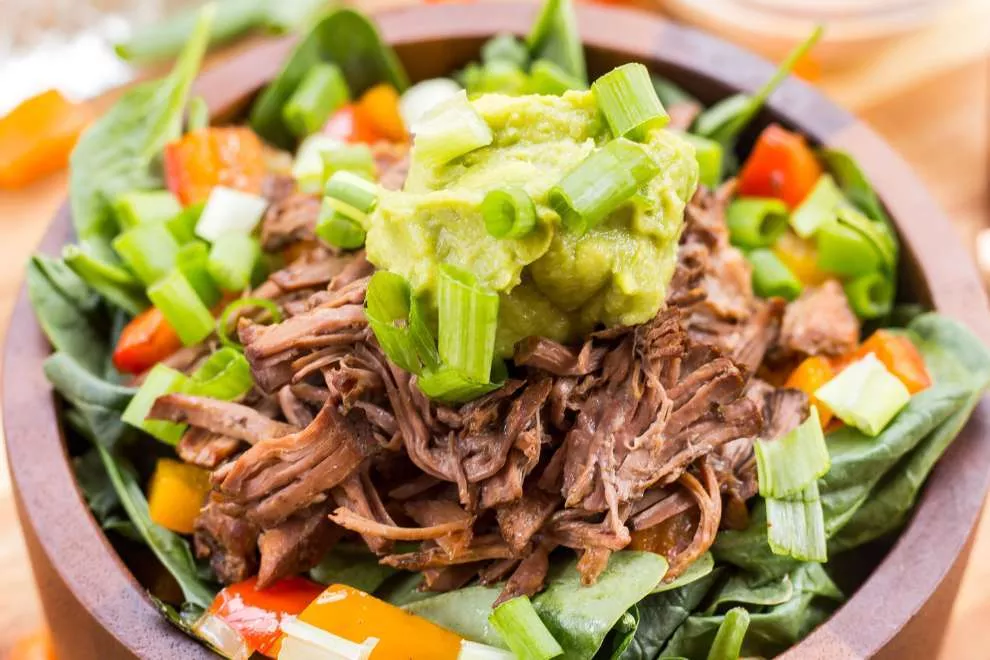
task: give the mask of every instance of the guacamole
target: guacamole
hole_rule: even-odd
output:
[[[471,102],[493,131],[494,142],[443,165],[424,164],[413,149],[409,175],[403,191],[384,191],[374,212],[366,220],[368,258],[378,267],[400,274],[433,307],[439,264],[449,263],[473,272],[483,284],[501,295],[498,351],[507,356],[517,340],[533,334],[563,341],[573,341],[597,325],[630,325],[647,321],[662,306],[674,268],[684,209],[698,183],[698,169],[692,145],[670,130],[652,130],[642,143],[662,172],[644,186],[637,197],[581,236],[566,230],[548,203],[548,191],[574,166],[611,137],[590,91],[570,91],[561,96],[508,96],[489,93]],[[536,229],[522,239],[497,239],[487,234],[479,206],[488,190],[505,185],[521,186],[533,199],[539,216]]]

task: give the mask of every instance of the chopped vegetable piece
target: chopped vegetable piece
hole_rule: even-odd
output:
[[[377,185],[351,172],[345,171],[333,172],[327,181],[324,191],[325,195],[338,201],[361,214],[369,214],[378,202],[379,190]]]
[[[117,342],[113,355],[114,366],[121,372],[135,374],[145,371],[172,354],[182,346],[181,340],[158,308],[151,307],[133,318],[124,328]]]
[[[323,202],[319,219],[315,231],[316,235],[330,245],[346,250],[357,249],[364,245],[366,233],[360,223],[344,214],[336,208],[331,199],[327,197]]]
[[[241,348],[228,334],[232,317],[236,318],[240,317],[237,313],[245,309],[254,307],[263,309],[267,312],[272,323],[279,323],[283,320],[283,316],[277,305],[270,300],[261,298],[242,298],[232,302],[225,307],[218,319],[216,333],[222,344],[229,347],[236,348]]]
[[[817,389],[833,378],[836,373],[830,361],[822,356],[811,356],[802,361],[789,375],[784,386],[788,388],[798,389],[808,395],[810,404],[816,408],[822,428],[826,428],[833,416],[832,411],[814,395]]]
[[[892,223],[870,183],[856,161],[847,153],[839,150],[831,149],[822,149],[821,154],[823,159],[844,193],[852,202],[859,209],[872,220],[881,223],[892,229]]]
[[[458,404],[473,400],[496,389],[501,386],[501,382],[482,382],[469,378],[460,371],[450,367],[442,366],[438,369],[425,371],[417,378],[417,383],[421,391],[432,399],[450,404]]]
[[[814,153],[801,135],[786,130],[775,124],[771,124],[760,135],[739,175],[738,193],[745,196],[770,197],[780,199],[793,209],[806,198],[820,178],[822,170]]]
[[[221,186],[255,194],[260,193],[263,180],[267,172],[263,147],[256,134],[246,127],[210,127],[197,131],[188,133],[178,140],[167,144],[164,151],[164,167],[167,186],[185,205],[206,201],[214,187]]]
[[[659,168],[646,151],[637,144],[623,138],[618,138],[593,152],[569,172],[549,192],[549,204],[561,217],[566,227],[575,233],[582,234],[599,223],[628,200],[646,183],[659,173]]]
[[[362,643],[353,642],[332,634],[322,629],[289,617],[282,625],[282,629],[285,634],[277,660],[315,660],[321,658],[337,660],[369,660],[379,642],[377,638],[369,637]]]
[[[372,179],[375,175],[375,169],[374,158],[368,145],[360,144],[351,145],[338,143],[334,146],[320,152],[323,164],[323,170],[321,182],[326,182],[330,176],[339,171],[346,171]]]
[[[210,250],[207,266],[210,275],[220,288],[226,291],[239,292],[249,288],[251,274],[261,254],[261,249],[257,240],[250,236],[235,231],[224,234],[215,240]]]
[[[513,34],[503,33],[490,38],[481,48],[481,59],[483,63],[488,64],[497,61],[504,61],[520,69],[525,69],[529,64],[529,53],[525,44]]]
[[[681,133],[683,137],[695,147],[695,155],[699,165],[699,182],[713,190],[718,187],[722,179],[724,156],[724,149],[718,142],[689,133]]]
[[[113,208],[118,224],[123,231],[143,224],[150,224],[168,221],[174,217],[182,211],[182,207],[174,195],[169,190],[156,190],[152,191],[132,191],[118,195],[113,202]]]
[[[651,129],[664,127],[669,121],[669,116],[661,104],[645,66],[637,63],[629,63],[616,68],[597,79],[591,86],[600,109],[605,118],[614,137],[624,137],[636,140],[641,139],[645,132]]]
[[[748,611],[740,606],[731,609],[726,613],[713,642],[707,657],[708,660],[739,660],[743,642],[750,623],[750,616]]]
[[[306,73],[298,87],[283,107],[283,120],[292,132],[301,138],[319,131],[335,111],[350,101],[350,93],[340,68],[331,63],[321,62],[311,67]]]
[[[499,298],[496,293],[481,286],[473,274],[445,263],[440,268],[438,294],[439,322],[439,355],[442,362],[475,382],[487,383],[491,374],[498,317]]]
[[[205,611],[189,628],[196,638],[203,641],[214,651],[231,660],[243,660],[251,657],[253,653],[240,633],[222,619]]]
[[[758,439],[754,446],[758,470],[760,494],[767,498],[787,499],[795,497],[811,483],[822,477],[830,468],[830,459],[817,409],[812,406],[808,417],[799,426],[780,438]]]
[[[522,238],[531,232],[536,224],[536,210],[533,201],[521,188],[512,186],[490,190],[485,196],[481,208],[487,232],[497,238]]]
[[[545,59],[540,59],[532,64],[530,71],[529,88],[532,93],[547,95],[559,95],[569,90],[583,89],[587,86],[580,80],[569,74],[553,62]]]
[[[827,561],[827,551],[824,518],[817,482],[813,481],[799,496],[792,499],[767,498],[766,502],[769,543],[773,554],[790,556],[801,561],[822,562]]]
[[[830,407],[836,416],[870,436],[877,436],[908,402],[912,396],[906,386],[885,367],[872,352],[845,368],[834,378],[816,391],[816,397]]]
[[[877,271],[881,266],[881,258],[874,247],[864,235],[854,229],[833,220],[830,224],[825,225],[818,230],[815,236],[817,247],[817,265],[820,270],[844,276],[854,277]]]
[[[211,308],[217,303],[221,295],[216,283],[210,274],[208,266],[210,248],[206,243],[196,240],[183,245],[179,250],[176,259],[176,267],[189,282],[205,305]]]
[[[138,277],[147,285],[151,285],[165,275],[175,267],[179,245],[163,222],[135,226],[117,236],[112,243],[114,250]]]
[[[189,106],[187,112],[187,131],[192,132],[207,128],[210,126],[210,111],[206,100],[201,96],[197,96],[190,99]]]
[[[419,158],[426,162],[445,163],[464,154],[492,143],[493,137],[491,129],[467,99],[466,92],[461,91],[433,108],[413,126],[415,158]]]
[[[845,283],[844,290],[850,306],[859,318],[868,320],[882,317],[890,311],[893,305],[894,292],[893,283],[889,276],[878,272],[863,275]]]
[[[213,332],[214,321],[209,309],[201,301],[196,291],[180,271],[175,270],[148,288],[148,296],[162,312],[183,343],[188,346],[200,342]]]
[[[859,358],[872,353],[887,369],[903,383],[912,395],[926,389],[932,385],[933,381],[921,353],[908,337],[881,329],[876,331],[859,347],[855,354]]]
[[[24,101],[0,120],[0,188],[19,188],[65,167],[77,139],[89,120],[89,115],[84,106],[70,102],[58,90],[49,90]]]
[[[436,106],[460,92],[462,88],[457,82],[449,78],[435,78],[418,82],[403,93],[399,101],[399,110],[405,126],[412,127]]]
[[[225,234],[236,232],[246,235],[250,234],[261,219],[268,205],[268,201],[264,197],[217,185],[211,193],[196,226],[196,235],[212,243]]]
[[[180,461],[164,458],[158,460],[148,488],[149,513],[152,521],[159,525],[179,534],[191,534],[194,529],[194,523],[211,489],[210,474],[207,470]]]
[[[518,596],[496,607],[489,617],[489,621],[498,632],[504,641],[520,660],[548,660],[563,654],[563,649],[543,623],[527,596]]]
[[[371,276],[366,296],[366,312],[370,326],[383,350],[392,362],[409,372],[419,374],[425,368],[434,369],[440,364],[435,340],[426,322],[420,301],[414,296],[405,280],[401,276],[380,269]]]
[[[380,83],[366,91],[361,97],[358,103],[359,110],[371,123],[379,134],[394,142],[402,142],[408,140],[408,133],[399,108],[399,95],[394,86],[387,83]]]
[[[379,133],[374,124],[355,104],[347,104],[336,111],[321,130],[322,134],[342,142],[372,144],[383,139],[383,135]]]
[[[787,229],[787,208],[780,200],[769,198],[740,198],[733,201],[727,209],[726,220],[732,244],[747,249],[772,246]]]
[[[813,241],[801,238],[787,230],[776,242],[771,249],[776,256],[785,264],[804,286],[817,286],[832,278],[830,274],[818,268],[817,249]]]
[[[202,203],[193,204],[183,209],[177,214],[164,222],[176,241],[183,244],[196,240],[195,229],[206,203]]]
[[[795,208],[790,220],[791,226],[797,234],[803,238],[808,238],[815,235],[817,231],[835,220],[839,208],[844,202],[844,197],[829,174],[822,174],[808,196]]]
[[[319,193],[325,179],[323,153],[337,148],[343,144],[340,140],[321,134],[313,134],[305,138],[301,143],[294,159],[291,172],[300,190],[307,193]]]
[[[525,94],[530,88],[530,80],[525,71],[506,61],[495,61],[482,66],[472,63],[461,73],[460,78],[467,92],[472,96],[489,93],[495,93],[515,96]]]
[[[794,300],[801,293],[802,285],[791,270],[770,250],[760,248],[747,253],[747,258],[752,266],[752,280],[754,291],[763,298],[781,297],[787,300]]]
[[[277,653],[279,640],[282,636],[281,624],[290,618],[298,616],[323,592],[323,586],[300,577],[291,577],[280,580],[266,589],[257,590],[257,579],[253,578],[225,587],[216,597],[209,608],[208,613],[221,619],[240,634],[251,651],[273,656]]]
[[[166,444],[176,446],[187,425],[166,421],[146,419],[156,399],[163,395],[180,391],[185,387],[188,379],[184,374],[163,364],[156,364],[147,375],[141,386],[121,416],[122,420],[130,425],[143,430]]]
[[[374,653],[375,660],[404,660],[408,658],[429,658],[437,660],[455,660],[460,650],[460,638],[450,631],[363,592],[345,585],[335,584],[330,586],[299,615],[298,620],[353,642],[361,643],[373,637],[379,640]]]
[[[250,391],[254,383],[250,365],[242,353],[234,348],[224,347],[211,354],[192,375],[183,388],[183,392],[195,395],[230,401],[239,399]]]
[[[881,260],[881,266],[885,272],[892,273],[896,270],[898,250],[897,239],[884,224],[870,220],[867,216],[851,206],[845,205],[840,208],[837,215],[837,222],[861,234],[866,241],[873,246]]]
[[[148,307],[143,284],[129,271],[121,266],[102,260],[77,245],[69,244],[63,248],[62,256],[64,263],[90,287],[111,303],[132,314],[138,314]]]
[[[574,78],[580,80],[583,88],[587,86],[587,75],[584,54],[584,48],[578,32],[573,4],[568,0],[547,0],[543,5],[541,12],[526,40],[532,60],[545,59],[552,62]]]

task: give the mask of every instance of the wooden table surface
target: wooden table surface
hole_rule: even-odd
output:
[[[990,0],[955,0],[938,21],[926,29],[876,51],[860,67],[825,73],[819,84],[833,99],[858,114],[882,134],[912,165],[948,213],[966,244],[973,247],[977,232],[990,224],[990,109],[988,102],[990,75]],[[0,192],[0,325],[5,333],[7,320],[21,282],[25,262],[65,194],[67,176],[62,172],[19,192]],[[14,509],[4,453],[0,453],[0,658],[5,657],[17,638],[40,625],[42,618]],[[942,657],[946,660],[986,659],[990,645],[990,588],[990,513],[986,514],[953,612]],[[396,0],[375,0],[375,6]]]

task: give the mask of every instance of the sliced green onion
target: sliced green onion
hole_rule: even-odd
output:
[[[788,208],[782,201],[777,199],[752,197],[753,198],[738,198],[731,203],[727,210],[726,220],[732,244],[745,249],[771,247],[787,228]]]
[[[844,290],[850,306],[860,319],[866,320],[879,318],[889,313],[893,307],[894,291],[893,283],[890,277],[883,273],[875,272],[862,275],[845,283]]]
[[[193,345],[200,342],[212,333],[214,326],[214,319],[209,310],[200,299],[196,291],[178,270],[175,270],[148,288],[147,293],[149,298],[162,313],[178,335],[184,345]]]
[[[754,291],[763,298],[781,297],[787,300],[793,300],[801,293],[803,286],[791,270],[769,249],[761,248],[753,250],[746,255],[752,267],[752,280]]]
[[[317,133],[304,138],[296,153],[291,172],[301,192],[314,194],[320,192],[324,178],[324,168],[323,153],[340,147],[343,143],[338,139]]]
[[[801,561],[822,562],[827,561],[827,552],[823,510],[819,496],[817,481],[814,481],[793,499],[767,498],[766,503],[769,545],[774,554],[790,556]]]
[[[114,198],[112,207],[119,226],[123,231],[140,225],[167,221],[182,211],[182,207],[177,198],[169,190],[157,190],[153,191],[132,191],[118,195]]]
[[[209,127],[210,123],[210,113],[209,108],[204,98],[200,96],[195,96],[190,100],[187,115],[187,130],[191,132],[203,129]]]
[[[883,224],[892,230],[893,225],[868,179],[856,161],[847,152],[827,148],[821,150],[821,156],[843,191],[850,200],[871,219]]]
[[[489,621],[509,648],[513,651],[520,660],[548,660],[563,654],[563,649],[544,624],[527,596],[518,596],[496,607],[489,616]]]
[[[242,353],[234,348],[224,347],[209,356],[185,384],[182,391],[191,394],[229,401],[239,399],[250,391],[254,383],[250,365]]]
[[[566,227],[575,233],[582,234],[599,223],[633,196],[641,186],[649,181],[659,173],[659,167],[642,147],[635,143],[622,138],[618,138],[595,150],[561,179],[549,192],[550,205],[561,217]]]
[[[179,249],[179,245],[163,222],[136,226],[118,235],[112,242],[115,251],[130,268],[145,284],[150,285],[165,275],[174,268]]]
[[[349,250],[360,248],[365,242],[366,232],[359,222],[341,212],[336,208],[332,199],[327,197],[323,199],[319,220],[315,229],[316,235],[330,245]]]
[[[364,144],[345,144],[341,143],[320,152],[323,164],[322,181],[327,181],[335,172],[346,171],[371,179],[375,177],[376,170],[373,156],[368,145]]]
[[[199,297],[208,308],[216,304],[220,297],[220,291],[209,272],[208,266],[209,252],[209,247],[206,243],[197,240],[184,245],[179,249],[176,259],[176,267],[183,275],[194,289]]]
[[[175,446],[186,429],[186,425],[165,421],[145,419],[158,397],[170,393],[182,391],[188,380],[184,374],[163,364],[156,364],[147,374],[143,383],[120,417],[125,423],[143,430],[164,443]]]
[[[481,286],[473,274],[448,264],[440,265],[438,292],[439,322],[439,355],[444,364],[463,374],[467,378],[482,384],[488,382],[491,375],[498,318],[499,300],[498,294]]]
[[[378,270],[371,277],[366,296],[366,313],[370,326],[383,350],[392,362],[408,372],[418,374],[425,368],[434,370],[439,364],[436,342],[426,322],[421,302],[412,293],[405,279],[398,275],[384,270]]]
[[[457,82],[449,78],[435,78],[418,82],[404,92],[400,98],[399,105],[399,111],[404,123],[408,127],[416,124],[437,105],[457,94],[462,88]]]
[[[823,174],[819,178],[812,190],[794,211],[790,219],[791,226],[797,234],[803,238],[808,238],[815,234],[819,229],[835,220],[839,208],[844,202],[844,197],[829,174]]]
[[[491,190],[487,193],[482,203],[481,208],[487,232],[497,238],[522,238],[531,232],[536,224],[536,210],[533,201],[525,191],[518,187],[510,186]]]
[[[821,271],[852,277],[878,271],[882,266],[882,258],[872,242],[860,232],[847,225],[835,221],[820,228],[815,235],[817,250],[817,266]]]
[[[616,68],[597,79],[592,86],[598,105],[608,124],[614,137],[625,137],[638,140],[642,138],[648,130],[663,127],[669,122],[669,116],[659,100],[648,71],[641,63],[629,63]]]
[[[260,256],[261,250],[257,240],[248,235],[234,232],[220,236],[213,244],[210,250],[207,267],[210,275],[220,288],[226,291],[238,292],[249,288],[251,275],[256,263]]]
[[[263,197],[238,190],[217,185],[212,190],[196,226],[196,235],[211,243],[224,234],[235,232],[247,235],[252,232],[261,219],[268,205],[268,201]]]
[[[885,224],[871,220],[861,212],[849,205],[841,206],[837,215],[838,222],[862,234],[865,238],[877,251],[881,258],[881,265],[886,272],[891,273],[896,272],[898,248],[897,240]]]
[[[205,202],[199,202],[183,209],[178,213],[165,221],[166,226],[179,244],[184,244],[196,240],[195,229],[205,206]]]
[[[527,92],[530,86],[529,76],[520,68],[506,61],[494,61],[471,71],[466,79],[469,83],[465,88],[473,95],[488,93],[497,93],[511,95],[521,95]]]
[[[286,126],[299,138],[318,132],[333,113],[350,100],[350,92],[345,79],[339,67],[331,63],[320,62],[309,67],[299,85],[283,106],[282,113]]]
[[[699,182],[713,190],[721,183],[724,165],[724,149],[721,144],[712,140],[688,133],[680,133],[684,138],[694,146],[696,159],[699,166]]]
[[[525,69],[529,64],[529,52],[525,44],[513,34],[503,33],[490,38],[481,48],[481,59],[483,63],[488,64],[498,61],[507,62],[519,69]]]
[[[531,92],[544,95],[560,95],[569,90],[586,89],[584,82],[571,75],[555,63],[545,59],[539,59],[531,66],[529,86]]]
[[[86,252],[79,246],[71,244],[63,248],[62,257],[65,264],[89,286],[104,298],[116,306],[134,315],[138,314],[148,306],[143,284],[129,271],[117,265],[106,262]]]
[[[847,367],[815,392],[815,397],[830,408],[844,422],[855,427],[871,437],[877,436],[908,402],[911,396],[905,385],[884,366],[875,356],[871,353]]]
[[[479,382],[469,378],[459,371],[443,365],[439,369],[425,371],[418,376],[417,383],[420,390],[430,398],[448,404],[458,404],[468,402],[497,389],[502,385],[498,382]]]
[[[216,327],[216,333],[223,346],[239,349],[240,345],[229,335],[230,321],[233,316],[242,310],[249,308],[260,308],[268,312],[271,318],[271,323],[279,323],[283,320],[283,316],[277,305],[270,300],[261,298],[242,298],[232,302],[226,306],[220,315]]]
[[[325,195],[342,203],[362,214],[367,214],[371,212],[378,202],[379,190],[377,185],[359,176],[347,171],[339,171],[333,173],[327,181],[324,191]]]
[[[763,440],[757,440],[754,447],[757,461],[759,490],[764,497],[785,498],[794,497],[810,484],[826,474],[830,467],[830,459],[816,406],[812,406],[808,418],[796,428],[780,438]]]
[[[443,164],[474,150],[491,144],[494,138],[492,131],[485,121],[467,99],[466,92],[462,91],[435,106],[413,126],[415,157],[421,159],[425,162]]]
[[[707,656],[707,660],[739,660],[742,647],[750,622],[750,616],[747,610],[741,607],[735,607],[726,612]]]

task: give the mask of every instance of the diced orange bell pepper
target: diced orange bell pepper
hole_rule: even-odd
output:
[[[227,586],[215,598],[208,611],[222,620],[241,635],[250,650],[272,657],[277,657],[282,635],[280,626],[284,618],[298,616],[323,592],[323,586],[300,577],[288,577],[263,590],[256,589],[257,578],[251,578],[243,582]]]
[[[833,416],[833,412],[823,403],[816,398],[814,394],[820,387],[832,379],[836,373],[828,359],[822,356],[812,356],[801,362],[790,375],[785,383],[785,387],[794,388],[805,392],[808,396],[810,403],[816,406],[818,410],[820,422],[823,429],[827,427]]]
[[[741,195],[776,198],[782,200],[791,208],[798,206],[813,188],[823,171],[814,153],[801,135],[786,130],[775,124],[771,124],[760,135],[751,153],[744,164],[739,175],[738,190]]]
[[[371,118],[355,104],[347,104],[338,109],[327,122],[322,129],[322,133],[328,136],[345,142],[373,144],[385,138]]]
[[[141,373],[163,360],[182,347],[182,342],[161,311],[154,307],[150,307],[132,319],[124,328],[118,340],[112,357],[115,367],[122,372],[133,374]]]
[[[331,585],[299,615],[299,620],[324,630],[332,634],[359,644],[374,636],[379,640],[371,656],[371,660],[405,660],[411,658],[430,658],[434,660],[456,660],[460,652],[461,640],[459,636],[424,619],[406,612],[397,607],[351,587],[343,585]]]
[[[56,660],[55,650],[49,632],[47,628],[42,628],[27,636],[20,638],[11,650],[8,656],[8,660]]]
[[[191,534],[194,529],[194,523],[211,489],[210,476],[208,471],[193,465],[170,459],[159,459],[149,485],[148,498],[150,518],[156,523],[168,529],[181,534]]]
[[[70,153],[83,129],[89,121],[89,115],[84,106],[70,102],[56,90],[50,90],[25,101],[0,120],[0,188],[15,188],[24,186],[48,174],[66,167]]]
[[[804,286],[818,286],[831,277],[828,273],[819,269],[817,263],[817,249],[813,241],[807,239],[803,239],[789,230],[781,236],[771,249],[774,254],[789,268]]]
[[[882,329],[874,332],[857,350],[854,355],[855,361],[871,353],[894,375],[901,381],[912,395],[929,387],[933,382],[923,357],[914,344],[906,337]]]
[[[391,84],[381,83],[369,89],[360,99],[358,103],[358,111],[368,119],[379,133],[389,140],[395,142],[401,142],[408,139],[408,133],[399,111],[399,94]]]
[[[244,127],[207,127],[189,133],[177,140],[166,145],[164,152],[164,172],[167,186],[186,206],[206,201],[214,186],[218,185],[256,194],[261,192],[262,184],[267,171],[265,153],[260,139],[251,129]]]

